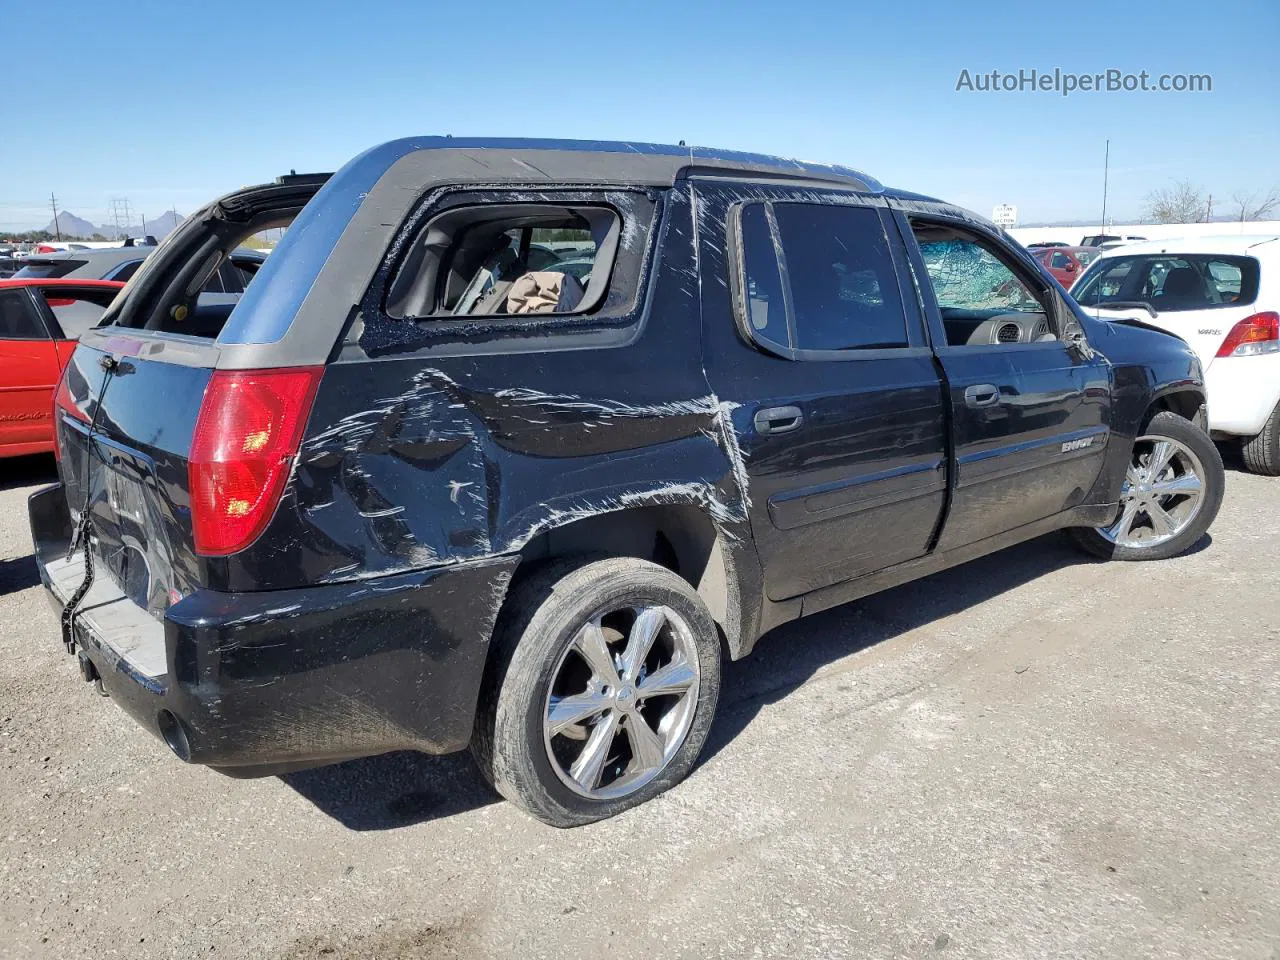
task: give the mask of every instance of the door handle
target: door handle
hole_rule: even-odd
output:
[[[987,384],[978,384],[967,387],[964,394],[966,405],[970,407],[978,408],[993,405],[999,402],[1000,396],[999,390],[995,385]]]
[[[763,435],[770,434],[777,434],[789,432],[799,427],[803,421],[802,413],[799,407],[791,405],[759,409],[754,415],[753,423],[757,432]]]

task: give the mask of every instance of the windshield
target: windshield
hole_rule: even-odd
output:
[[[1255,258],[1221,255],[1173,255],[1156,254],[1108,257],[1097,261],[1072,292],[1076,300],[1083,306],[1104,307],[1109,303],[1148,304],[1158,312],[1188,311],[1252,303],[1257,296],[1259,272],[1258,262]]]

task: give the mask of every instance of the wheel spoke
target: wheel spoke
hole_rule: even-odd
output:
[[[646,677],[637,687],[637,695],[642,699],[651,697],[678,694],[687,691],[692,685],[695,679],[695,673],[691,665],[682,659],[665,665]]]
[[[667,619],[662,607],[650,606],[642,609],[637,616],[630,630],[627,645],[622,657],[622,678],[629,683],[634,683],[639,672],[649,654],[656,636]]]
[[[1138,512],[1138,506],[1136,501],[1129,501],[1125,506],[1119,519],[1110,527],[1106,531],[1107,536],[1114,542],[1119,542],[1127,538],[1130,533]]]
[[[1158,496],[1181,495],[1187,495],[1198,496],[1202,489],[1202,482],[1196,474],[1189,472],[1182,475],[1162,482],[1152,484],[1152,493]]]
[[[583,749],[570,768],[570,776],[586,790],[595,790],[598,786],[602,771],[611,751],[618,727],[618,714],[611,709],[594,727]]]
[[[1149,482],[1155,482],[1167,467],[1176,449],[1173,443],[1166,440],[1157,440],[1154,444],[1146,468],[1146,475]]]
[[[1150,502],[1144,510],[1151,521],[1153,530],[1156,535],[1162,537],[1172,535],[1177,527],[1176,521],[1162,506],[1155,502]]]
[[[638,771],[649,770],[662,764],[664,748],[661,739],[641,717],[633,715],[627,718],[625,726],[632,748]]]
[[[590,691],[585,693],[563,697],[551,697],[546,723],[551,735],[559,734],[565,729],[609,708],[613,701],[600,694]]]
[[[616,666],[610,652],[600,624],[598,620],[586,624],[575,639],[574,646],[591,668],[596,679],[607,685],[617,686],[620,682]]]

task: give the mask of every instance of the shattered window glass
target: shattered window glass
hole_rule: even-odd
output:
[[[920,249],[940,308],[982,311],[1041,312],[1043,308],[1011,270],[984,247],[966,238],[921,242]]]

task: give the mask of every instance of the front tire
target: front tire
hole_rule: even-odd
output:
[[[1280,404],[1276,405],[1259,435],[1242,443],[1243,459],[1246,467],[1250,472],[1268,476],[1280,476]]]
[[[681,781],[690,771],[708,736],[720,689],[720,634],[704,603],[684,580],[657,564],[633,558],[578,559],[548,563],[515,585],[495,628],[494,645],[471,748],[482,773],[502,795],[547,824],[565,828],[607,818],[655,797]]]
[[[1193,423],[1171,412],[1163,411],[1153,416],[1134,444],[1122,492],[1118,517],[1106,528],[1076,528],[1069,531],[1076,543],[1088,552],[1105,559],[1126,560],[1159,560],[1177,556],[1201,540],[1219,511],[1225,484],[1225,474],[1220,454],[1208,435]]]

